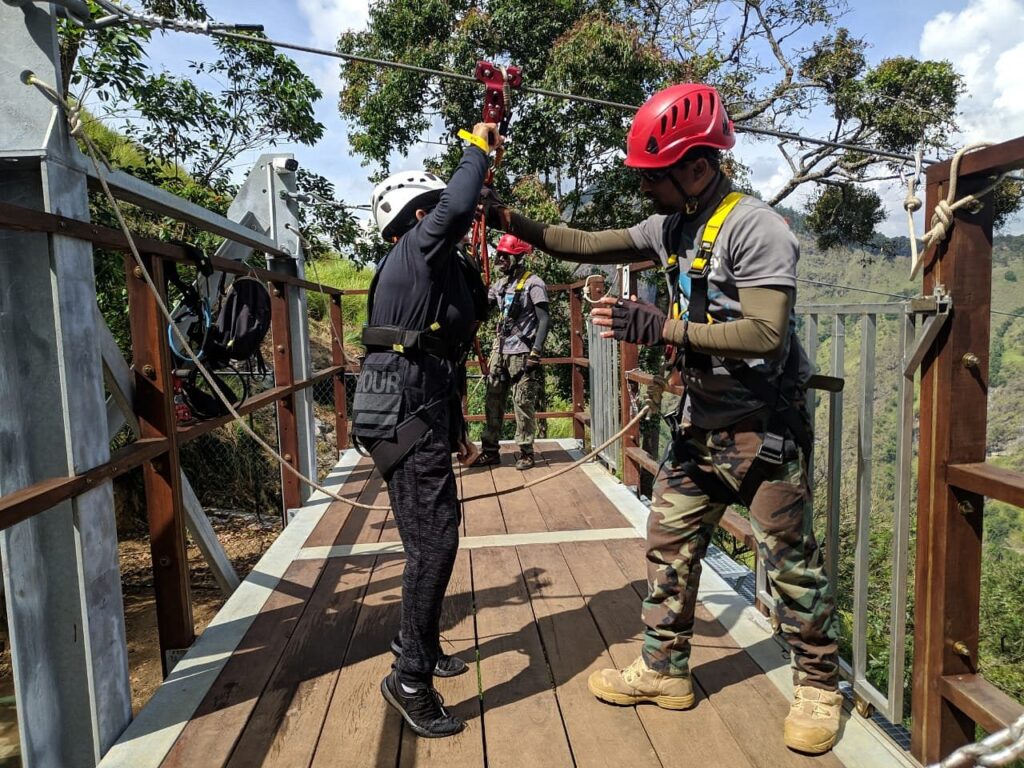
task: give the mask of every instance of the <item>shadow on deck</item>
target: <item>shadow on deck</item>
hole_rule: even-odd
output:
[[[392,517],[319,500],[305,506],[101,764],[105,766],[233,766],[531,766],[773,766],[902,765],[903,761],[860,723],[846,730],[847,749],[816,759],[790,753],[781,743],[781,722],[788,709],[786,697],[764,672],[765,661],[786,677],[784,652],[762,628],[741,644],[724,627],[740,621],[743,602],[706,568],[692,657],[699,702],[693,711],[675,714],[652,706],[621,708],[600,703],[589,694],[585,681],[594,668],[631,663],[640,650],[640,603],[646,589],[641,505],[596,466],[577,469],[550,483],[496,497],[486,494],[520,485],[522,477],[505,454],[502,466],[462,471],[459,478],[464,504],[463,537],[442,619],[446,651],[477,662],[469,674],[437,683],[449,707],[469,722],[466,731],[448,740],[417,739],[382,699],[378,686],[393,661],[387,645],[398,629],[403,558]],[[366,459],[348,451],[330,479],[341,494],[384,505],[387,493]],[[526,477],[536,477],[572,460],[565,446],[553,441],[540,444],[543,459]]]

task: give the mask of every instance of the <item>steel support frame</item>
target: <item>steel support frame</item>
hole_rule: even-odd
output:
[[[0,533],[22,757],[25,767],[57,765],[67,768],[95,765],[132,718],[112,486],[105,481],[93,489]],[[93,316],[96,299],[92,253],[90,244],[56,234],[36,234],[0,231],[0,302],[0,397],[6,405],[0,412],[0,495],[46,480],[83,473],[109,460],[101,363]],[[76,166],[77,149],[69,137],[64,117],[40,91],[22,84],[21,73],[30,70],[49,83],[61,83],[55,16],[51,5],[14,6],[0,2],[0,28],[5,31],[0,60],[0,201],[87,220],[89,213],[85,179]]]
[[[267,269],[301,279],[305,278],[304,256],[297,205],[293,197],[298,189],[293,154],[261,154],[227,211],[229,219],[254,231],[274,243],[274,250],[265,250]],[[306,291],[289,286],[290,300],[287,307],[290,340],[291,380],[305,380],[312,376],[312,362],[309,347],[308,313]],[[315,480],[317,475],[315,422],[313,410],[313,391],[302,391],[295,394],[291,409],[296,415],[295,427],[297,444],[295,449],[294,466],[305,475]],[[217,253],[223,257],[245,262],[252,254],[254,249],[247,244],[227,241]],[[296,480],[294,474],[281,468],[282,488]],[[313,489],[299,483],[299,502],[307,500]],[[281,513],[287,522],[287,509],[301,505],[285,503]],[[286,439],[279,435],[279,443]]]

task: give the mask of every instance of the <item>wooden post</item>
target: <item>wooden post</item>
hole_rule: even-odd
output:
[[[638,367],[639,361],[639,349],[637,345],[623,342],[620,344],[621,380],[621,422],[624,426],[634,417],[630,395],[630,383],[626,378],[626,373]],[[621,452],[623,472],[623,482],[626,486],[635,487],[639,493],[640,481],[640,466],[629,456],[628,449],[639,446],[640,426],[636,425],[623,435]],[[636,275],[627,265],[622,268],[622,296],[629,297],[636,294],[638,282]]]
[[[584,412],[585,393],[583,368],[575,361],[584,356],[582,306],[581,289],[569,287],[568,291],[571,332],[570,350],[572,377],[572,411],[574,415]],[[573,418],[574,437],[582,441],[585,437],[585,426],[578,418]]]
[[[189,591],[189,578],[185,536],[185,511],[182,492],[180,459],[177,448],[176,430],[177,426],[173,402],[172,364],[166,334],[166,324],[155,299],[132,258],[126,255],[125,263],[134,364],[136,414],[138,418],[141,438],[163,437],[168,440],[169,453],[146,463],[143,467],[162,664],[165,677],[195,638]],[[143,261],[166,302],[163,262],[160,258],[143,254]]]
[[[274,353],[275,385],[280,386],[291,386],[295,381],[292,359],[289,306],[289,291],[294,289],[286,284],[274,282],[269,287],[272,298],[272,330]],[[295,395],[291,394],[277,401],[279,452],[290,466],[298,468],[299,444],[298,423]],[[298,508],[302,505],[301,483],[294,473],[281,466],[282,486],[282,518],[284,526],[288,524],[288,510]]]
[[[972,494],[955,495],[946,480],[946,466],[951,463],[981,462],[985,460],[992,261],[992,209],[990,196],[979,214],[960,209],[947,241],[939,245],[937,257],[924,269],[924,290],[927,295],[940,283],[952,296],[953,306],[951,318],[924,359],[921,384],[920,442],[914,637],[915,645],[912,708],[912,753],[922,764],[936,762],[962,744],[975,740],[975,723],[941,695],[941,677],[976,672],[979,617],[982,531],[982,498]],[[929,170],[925,211],[933,211],[940,194],[944,196],[948,179],[939,175]],[[978,176],[959,179],[958,196],[975,192],[988,182]]]
[[[339,452],[348,448],[348,426],[346,380],[344,370],[334,378],[334,393],[337,447]],[[332,327],[337,329],[337,338],[333,338],[332,349],[332,361],[334,365],[348,365],[342,343],[344,336],[342,306],[343,294],[330,295],[330,308]]]

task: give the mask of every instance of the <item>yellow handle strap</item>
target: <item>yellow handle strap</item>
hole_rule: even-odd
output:
[[[490,146],[486,140],[464,129],[460,129],[457,134],[458,138],[462,139],[468,143],[480,149],[486,154],[490,152]]]

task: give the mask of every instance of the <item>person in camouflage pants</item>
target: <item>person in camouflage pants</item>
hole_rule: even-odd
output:
[[[694,461],[669,464],[656,485],[648,523],[648,575],[650,592],[642,607],[646,628],[643,656],[648,668],[666,676],[688,676],[690,651],[701,566],[713,533],[729,502],[713,500],[715,480],[737,493],[763,440],[759,423],[742,423],[726,429],[708,431],[691,427],[686,433],[686,452]],[[833,601],[828,591],[821,553],[812,530],[811,497],[804,459],[800,453],[765,476],[749,504],[750,519],[759,552],[776,596],[776,624],[790,647],[794,685],[830,688],[837,676],[837,643]],[[713,492],[698,487],[693,478],[696,472],[707,473],[711,482],[702,483]]]
[[[500,354],[496,344],[488,366],[492,373],[487,383],[485,403],[486,424],[482,442],[484,453],[497,450],[503,423],[503,417],[508,394],[511,388],[516,427],[515,440],[521,451],[520,461],[525,463],[532,454],[537,425],[536,416],[536,405],[544,384],[543,368],[538,365],[527,368],[528,355],[523,353],[513,354]]]
[[[486,425],[482,437],[482,451],[473,466],[500,464],[499,444],[508,392],[512,390],[516,427],[515,440],[521,450],[516,463],[516,469],[525,470],[534,466],[534,442],[536,431],[536,405],[544,384],[541,356],[549,325],[548,298],[545,282],[527,269],[525,259],[534,249],[529,244],[507,233],[499,241],[494,261],[502,275],[490,288],[489,299],[498,306],[499,315],[494,347],[490,361],[485,406]]]
[[[696,703],[689,661],[701,564],[714,530],[729,503],[750,508],[751,525],[777,601],[777,627],[792,651],[795,683],[791,708],[782,725],[783,742],[793,750],[817,755],[831,749],[838,737],[843,697],[838,690],[837,647],[834,605],[812,528],[811,498],[805,463],[814,439],[802,404],[814,370],[796,334],[797,267],[801,245],[782,216],[763,201],[734,189],[722,156],[735,145],[735,130],[718,91],[704,83],[679,83],[654,94],[635,114],[627,139],[625,165],[637,171],[640,192],[656,212],[629,228],[590,232],[536,221],[501,207],[488,213],[496,226],[544,249],[552,258],[601,265],[640,263],[652,259],[662,266],[669,298],[666,311],[627,294],[599,299],[590,316],[605,338],[651,347],[667,344],[673,347],[672,363],[685,388],[685,397],[673,414],[673,460],[656,480],[648,527],[649,594],[642,607],[646,638],[639,658],[623,669],[596,669],[588,679],[588,689],[599,699],[619,706],[650,702],[667,709],[686,710]]]

